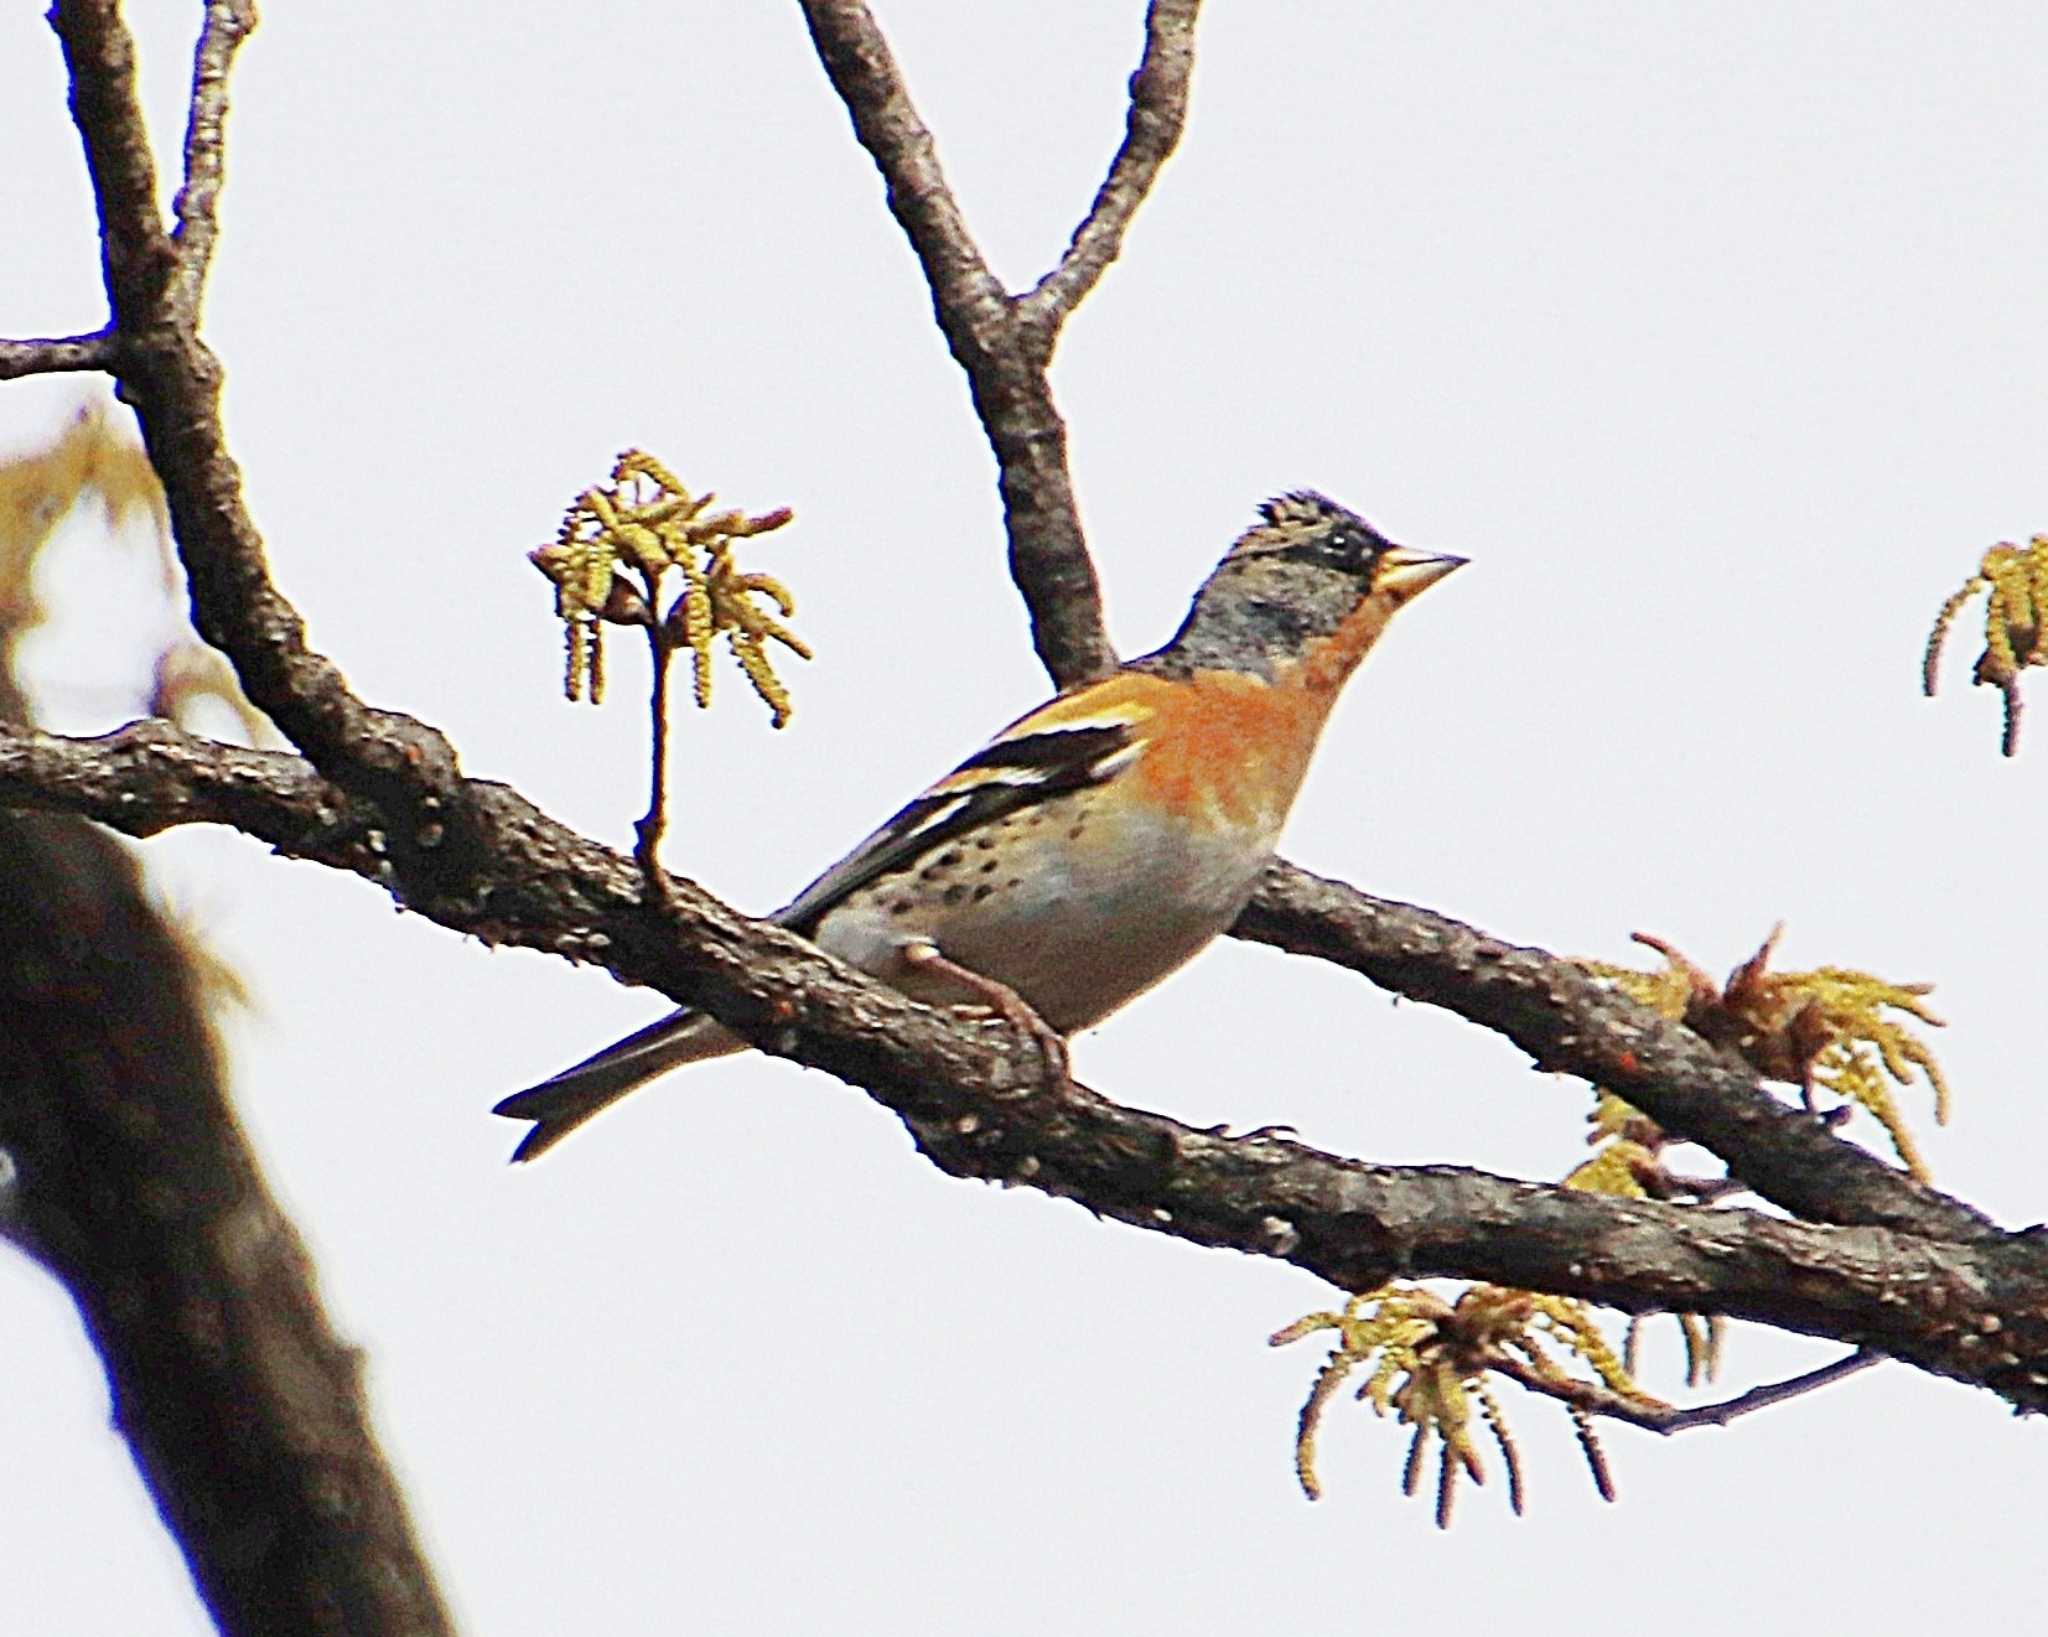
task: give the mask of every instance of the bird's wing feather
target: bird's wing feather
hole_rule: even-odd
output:
[[[1138,730],[1148,711],[1133,703],[1076,715],[1059,698],[1019,720],[897,813],[803,891],[774,920],[808,937],[827,913],[863,887],[981,825],[1066,792],[1104,782],[1129,765],[1145,748]]]

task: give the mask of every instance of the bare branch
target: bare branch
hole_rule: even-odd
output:
[[[804,10],[819,57],[852,118],[858,140],[876,161],[886,185],[888,206],[911,243],[932,293],[939,320],[951,340],[956,326],[964,332],[954,351],[972,375],[974,365],[961,351],[981,352],[987,335],[1007,322],[1009,296],[987,265],[962,215],[938,160],[934,139],[913,105],[887,43],[862,0],[805,0]]]
[[[1612,1391],[1602,1384],[1547,1375],[1506,1354],[1490,1367],[1532,1392],[1555,1399],[1587,1413],[1616,1419],[1650,1431],[1668,1435],[1703,1426],[1723,1426],[1747,1414],[1820,1390],[1882,1361],[1881,1353],[1859,1350],[1831,1363],[1795,1377],[1753,1388],[1730,1399],[1695,1406],[1654,1408]]]
[[[61,343],[118,363],[168,498],[201,632],[232,656],[249,695],[307,752],[307,759],[236,750],[148,724],[94,742],[0,732],[0,802],[87,814],[139,834],[198,820],[229,822],[290,853],[363,874],[421,915],[484,940],[549,949],[703,1007],[762,1047],[868,1088],[948,1173],[1027,1184],[1152,1231],[1290,1261],[1355,1290],[1396,1275],[1451,1275],[1573,1294],[1635,1311],[1714,1311],[1832,1337],[1996,1390],[2021,1409],[2048,1409],[2048,1254],[2033,1236],[2005,1234],[1962,1204],[1911,1183],[1767,1096],[1746,1069],[1556,958],[1277,865],[1239,932],[1335,961],[1508,1033],[1546,1068],[1582,1074],[1631,1097],[1669,1128],[1709,1144],[1757,1191],[1825,1224],[1572,1192],[1449,1168],[1379,1168],[1269,1137],[1230,1140],[1047,1078],[1035,1044],[1001,1019],[971,1029],[839,964],[788,932],[738,916],[685,881],[658,901],[635,865],[555,824],[506,787],[462,778],[447,740],[425,724],[356,700],[271,580],[218,423],[219,366],[195,333],[221,175],[227,67],[252,15],[234,0],[213,0],[199,53],[178,238],[163,232],[126,31],[111,0],[59,0],[56,19],[73,75],[73,104],[100,203],[114,335]],[[976,249],[873,18],[857,0],[802,0],[820,57],[885,179],[999,462],[1016,578],[1030,605],[1039,652],[1062,683],[1097,674],[1113,664],[1065,465],[1064,432],[1044,377],[1061,321],[1098,281],[1179,132],[1187,93],[1193,3],[1155,3],[1122,149],[1060,266],[1021,301],[1005,292]]]
[[[251,0],[209,0],[196,54],[184,155],[184,182],[174,203],[178,265],[168,297],[170,308],[182,323],[196,328],[216,235],[216,208],[222,179],[228,74],[236,51],[258,22]]]
[[[1998,1232],[1977,1213],[1898,1174],[1770,1098],[1752,1074],[1685,1030],[1603,988],[1582,969],[1538,951],[1518,950],[1428,912],[1383,903],[1279,864],[1236,930],[1239,934],[1343,963],[1402,993],[1442,1004],[1510,1035],[1547,1069],[1580,1074],[1636,1100],[1666,1128],[1704,1143],[1760,1194],[1812,1220],[1871,1223],[1964,1240]],[[1085,563],[1060,441],[1044,437],[1013,447],[1002,418],[1029,395],[1052,418],[1042,374],[1059,323],[1115,255],[1123,230],[1176,142],[1185,115],[1196,4],[1156,0],[1148,15],[1146,52],[1133,84],[1126,141],[1062,263],[1021,303],[1005,296],[976,249],[876,23],[859,0],[803,0],[819,55],[889,185],[890,204],[920,256],[943,330],[975,387],[975,404],[998,455],[1011,512],[1012,568],[1031,605],[1041,653],[1062,684],[1094,671],[1069,669],[1051,622],[1080,595],[1095,620],[1092,570],[1085,591],[1045,572],[1028,548],[1035,539],[1050,538],[1055,560]],[[1024,523],[1026,502],[1041,503],[1057,527],[1045,538]],[[1023,387],[1018,372],[1020,319],[1026,330]]]
[[[1000,1018],[974,1026],[916,1004],[779,928],[740,916],[686,880],[655,903],[635,862],[567,831],[503,785],[466,780],[459,797],[478,842],[463,870],[423,886],[392,866],[390,840],[371,817],[299,758],[216,745],[149,723],[97,741],[0,731],[0,802],[80,812],[140,834],[203,817],[227,817],[288,853],[355,870],[437,923],[494,944],[516,944],[601,963],[621,978],[703,1007],[763,1048],[860,1085],[904,1119],[927,1156],[951,1174],[1026,1184],[1151,1231],[1292,1262],[1348,1288],[1365,1289],[1392,1276],[1446,1275],[1562,1292],[1637,1311],[1716,1311],[1866,1346],[1996,1390],[2020,1407],[2048,1408],[2048,1245],[2027,1234],[1943,1241],[1875,1227],[1822,1227],[1739,1211],[1616,1199],[1445,1167],[1376,1167],[1270,1137],[1223,1138],[1049,1078],[1035,1041]]]
[[[224,824],[300,857],[379,880],[390,868],[368,841],[383,824],[376,809],[329,782],[300,756],[237,747],[187,733],[166,720],[142,719],[100,738],[76,739],[10,725],[0,728],[0,806],[79,814],[140,838],[193,822]]]
[[[917,114],[886,41],[862,0],[801,0],[816,49],[833,85],[850,112],[857,138],[874,159],[886,183],[889,207],[913,246],[932,292],[937,320],[969,382],[975,409],[997,459],[1013,577],[1026,600],[1039,657],[1061,687],[1106,674],[1117,662],[1102,622],[1099,585],[1084,541],[1067,466],[1065,426],[1054,404],[1046,375],[1062,311],[1024,310],[993,276],[976,246],[939,166],[931,134]],[[1117,227],[1102,258],[1113,254]]]
[[[204,638],[230,656],[247,696],[336,781],[414,815],[440,800],[457,778],[455,753],[442,735],[409,717],[371,709],[353,695],[336,665],[307,646],[303,621],[270,580],[263,545],[243,501],[238,470],[228,451],[219,417],[220,365],[195,330],[197,282],[179,283],[179,254],[156,215],[153,160],[135,90],[132,40],[113,0],[60,0],[51,14],[71,73],[73,114],[82,138],[99,208],[118,371],[160,479],[192,594],[195,624]],[[245,12],[229,0],[213,0],[200,53],[192,143],[198,165],[186,197],[193,264],[202,274],[219,177],[224,78]]]
[[[1578,965],[1540,950],[1512,945],[1422,908],[1379,900],[1282,862],[1273,865],[1233,933],[1351,968],[1398,994],[1444,1007],[1509,1037],[1545,1071],[1577,1075],[1633,1101],[1669,1132],[1707,1146],[1759,1195],[1810,1221],[1876,1225],[1961,1243],[1998,1238],[2001,1231],[1973,1209],[1890,1167],[1764,1091],[1754,1070],[1686,1028],[1625,997]]]
[[[112,338],[104,332],[71,337],[0,340],[0,380],[16,379],[40,374],[113,370],[115,352]]]
[[[1056,328],[1090,292],[1119,252],[1131,219],[1150,191],[1160,170],[1177,145],[1185,126],[1194,56],[1194,29],[1200,0],[1154,0],[1148,9],[1145,53],[1131,82],[1125,139],[1103,183],[1061,260],[1019,304],[1028,320]]]
[[[118,319],[143,309],[168,276],[175,256],[157,209],[155,166],[137,101],[133,41],[113,0],[58,0],[49,17],[62,45],[69,73],[71,114],[82,136],[100,220],[103,273],[113,311]]]

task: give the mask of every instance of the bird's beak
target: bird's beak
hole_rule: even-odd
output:
[[[1379,554],[1374,590],[1390,594],[1399,601],[1406,601],[1467,563],[1468,559],[1452,555],[1433,554],[1397,546]]]

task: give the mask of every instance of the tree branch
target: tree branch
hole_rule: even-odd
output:
[[[1018,304],[1027,321],[1056,328],[1089,293],[1118,254],[1131,219],[1150,191],[1162,166],[1175,149],[1185,127],[1194,57],[1194,31],[1200,0],[1154,0],[1148,9],[1144,55],[1131,81],[1126,136],[1097,195],[1058,265]]]
[[[1057,327],[1104,271],[1183,128],[1191,73],[1196,0],[1155,0],[1148,13],[1146,51],[1133,83],[1126,139],[1061,264],[1021,301],[1006,295],[981,258],[877,25],[860,0],[803,0],[820,57],[889,187],[889,203],[919,256],[942,329],[975,389],[975,404],[997,456],[1011,519],[1012,572],[1029,604],[1042,658],[1062,686],[1095,673],[1110,661],[1085,638],[1060,636],[1051,621],[1082,611],[1099,638],[1097,593],[1073,506],[1062,438],[1043,375]],[[1383,902],[1279,863],[1236,928],[1236,934],[1347,965],[1394,991],[1444,1006],[1509,1035],[1547,1069],[1578,1074],[1634,1100],[1669,1130],[1707,1145],[1760,1195],[1812,1220],[1881,1225],[1964,1240],[1998,1232],[1977,1213],[1891,1169],[1770,1098],[1749,1069],[1600,984],[1581,968],[1539,951],[1513,948],[1428,911]],[[1015,439],[1009,433],[1035,424],[1056,434]]]
[[[223,172],[228,75],[237,49],[258,23],[251,0],[214,0],[208,4],[197,49],[184,152],[184,184],[175,200],[177,267],[167,298],[168,307],[182,325],[196,331],[217,230],[216,213]]]
[[[937,321],[969,383],[974,406],[998,463],[1012,574],[1026,601],[1038,656],[1063,688],[1107,673],[1118,662],[1103,625],[1099,585],[1083,537],[1066,461],[1066,432],[1046,378],[1060,323],[1112,258],[1131,213],[1166,155],[1148,158],[1162,128],[1179,129],[1161,108],[1175,86],[1168,67],[1137,78],[1158,101],[1147,105],[1143,142],[1130,138],[1111,175],[1061,268],[1070,300],[1013,298],[989,270],[942,173],[930,131],[920,120],[882,33],[862,0],[801,0],[818,56],[886,184],[889,208],[910,241],[932,293]],[[1154,11],[1177,15],[1192,5],[1164,4]]]
[[[1600,1383],[1549,1377],[1503,1351],[1490,1367],[1533,1393],[1549,1397],[1591,1414],[1616,1419],[1649,1431],[1668,1435],[1705,1426],[1724,1426],[1748,1414],[1823,1389],[1882,1361],[1883,1354],[1861,1350],[1826,1365],[1778,1382],[1764,1384],[1726,1400],[1693,1406],[1653,1408],[1612,1391]]]
[[[1536,949],[1511,945],[1432,911],[1374,898],[1281,861],[1271,867],[1233,933],[1350,968],[1395,993],[1443,1007],[1505,1035],[1530,1054],[1542,1071],[1574,1074],[1634,1102],[1669,1132],[1709,1147],[1757,1194],[1808,1220],[1889,1227],[1929,1237],[1967,1242],[1998,1238],[2002,1231],[1979,1213],[1834,1135],[1821,1122],[1770,1097],[1751,1067],[1612,988],[1575,963]]]
[[[114,347],[112,338],[104,332],[71,337],[0,340],[0,380],[17,379],[39,374],[111,370],[114,366]]]
[[[217,747],[206,752],[139,728],[121,749],[153,761],[174,799],[144,804],[132,781],[94,791],[51,770],[52,741],[25,747],[45,764],[25,773],[109,821],[143,829],[205,816],[237,823],[287,849],[372,876],[426,914],[486,937],[601,958],[627,981],[649,981],[708,1008],[766,1045],[872,1087],[903,1114],[942,1165],[988,1174],[987,1136],[964,1158],[949,1151],[978,1132],[1022,1129],[1028,1139],[1017,1166],[1060,1185],[1045,1156],[1061,1157],[1045,1129],[1008,1120],[994,1128],[971,1106],[926,1107],[909,1091],[938,1066],[929,1056],[894,1061],[883,1047],[894,1037],[873,1030],[875,1007],[894,1008],[899,1030],[916,1009],[840,971],[834,980],[854,983],[852,994],[823,995],[810,972],[784,973],[783,989],[751,990],[738,978],[773,952],[753,948],[736,964],[725,942],[714,965],[665,974],[659,946],[676,947],[670,921],[720,908],[697,893],[660,915],[641,908],[636,876],[609,884],[606,903],[556,903],[549,913],[507,914],[524,885],[499,873],[506,861],[589,849],[503,790],[456,779],[453,755],[439,735],[408,718],[360,706],[325,660],[306,651],[296,614],[271,585],[218,429],[218,368],[190,331],[193,313],[174,309],[169,282],[151,282],[159,228],[136,203],[152,186],[123,33],[109,7],[79,4],[66,39],[82,89],[73,98],[108,222],[125,224],[125,243],[109,244],[107,280],[124,339],[140,328],[156,342],[139,368],[138,404],[154,458],[166,480],[203,630],[234,654],[251,692],[310,753],[313,769]],[[921,257],[953,349],[967,371],[1006,477],[1006,500],[1049,493],[1050,534],[1011,506],[1019,579],[1033,595],[1034,622],[1055,675],[1091,674],[1096,661],[1076,658],[1090,643],[1044,618],[1044,604],[1083,612],[1100,637],[1091,570],[1084,591],[1041,571],[1047,562],[1086,565],[1043,371],[1052,335],[1031,330],[975,251],[886,47],[863,6],[817,0],[806,7],[821,56],[890,185],[891,205]],[[1247,918],[1248,927],[1287,947],[1308,948],[1383,978],[1390,965],[1405,974],[1408,992],[1436,1000],[1476,988],[1462,1009],[1509,1032],[1550,1066],[1569,1067],[1581,1020],[1556,1010],[1574,982],[1581,1009],[1619,1009],[1625,1040],[1655,1041],[1688,1072],[1704,1044],[1648,1013],[1629,1018],[1625,1004],[1577,972],[1501,965],[1509,951],[1449,922],[1453,939],[1418,969],[1409,933],[1397,932],[1393,952],[1375,951],[1353,903],[1332,883],[1314,883],[1324,901],[1307,904],[1282,874]],[[1077,301],[1112,254],[1124,224],[1171,145],[1177,118],[1164,123],[1147,102],[1155,93],[1176,113],[1186,92],[1186,11],[1161,6],[1153,14],[1124,151],[1047,294],[1043,311],[1057,316],[1063,291]],[[1854,1206],[1882,1224],[1968,1237],[1996,1231],[1938,1195],[1916,1200],[1874,1162],[1798,1121],[1738,1075],[1753,1107],[1745,1118],[1808,1134],[1806,1159],[1838,1149],[1871,1175],[1852,1175]],[[193,123],[189,223],[208,223],[217,182],[226,62],[239,35],[240,14],[217,7],[202,45]],[[1736,1149],[1731,1161],[1767,1196],[1801,1198],[1796,1179],[1785,1185],[1708,1119],[1687,1118],[1681,1100],[1660,1099],[1643,1085],[1656,1066],[1627,1074],[1626,1045],[1594,1056],[1602,1080],[1636,1099],[1671,1127]],[[950,1062],[952,1088],[1009,1088],[1024,1083],[1031,1069],[987,1048],[977,1060]],[[1738,1294],[1614,1288],[1602,1294],[1622,1304],[1743,1311]],[[447,849],[448,828],[415,800],[400,804],[417,823],[387,829],[374,821],[390,794],[417,795],[420,768],[431,769],[434,810],[462,823],[466,845]],[[1363,1278],[1386,1264],[1354,1247],[1314,1253],[1309,1264]],[[809,1044],[789,1019],[809,1012],[855,1030],[855,1047],[822,1036]],[[1136,1194],[1147,1225],[1187,1224],[1156,1188]],[[1120,1215],[1113,1195],[1076,1193],[1096,1208]],[[1715,1057],[1703,1075],[1709,1085],[1729,1079],[1728,1065]],[[1462,1269],[1470,1277],[1505,1278],[1498,1270],[1476,1262]],[[922,1045],[927,1054],[958,1035],[942,1028]],[[344,791],[370,793],[375,807],[352,806]],[[615,860],[585,859],[595,882]],[[798,946],[781,954],[812,963],[823,958]],[[1234,1241],[1247,1250],[1263,1248],[1257,1234]],[[720,928],[724,940],[740,937],[736,923]],[[1382,1240],[1399,1240],[1382,1221]]]
[[[818,53],[889,188],[889,204],[919,257],[941,327],[974,388],[974,404],[998,458],[1010,521],[1012,572],[1030,608],[1041,657],[1062,686],[1095,674],[1112,662],[1100,638],[1098,595],[1074,511],[1061,429],[1043,377],[1059,324],[1100,277],[1183,128],[1192,69],[1196,0],[1155,0],[1148,12],[1145,54],[1133,81],[1125,142],[1061,263],[1025,298],[1009,298],[984,262],[935,157],[933,137],[917,114],[878,26],[860,0],[802,0]],[[1962,1239],[1998,1231],[1975,1212],[1903,1176],[1774,1101],[1749,1072],[1682,1029],[1598,985],[1584,970],[1539,951],[1514,949],[1440,916],[1372,899],[1281,863],[1235,930],[1240,935],[1348,965],[1394,991],[1443,1005],[1507,1034],[1550,1070],[1578,1073],[1635,1100],[1669,1130],[1705,1144],[1761,1195],[1814,1220],[1869,1223]],[[1084,613],[1093,635],[1063,635],[1054,621]]]
[[[455,753],[443,736],[409,717],[371,709],[353,695],[336,665],[307,646],[302,619],[270,580],[262,541],[247,511],[219,418],[220,365],[197,335],[196,318],[221,174],[227,66],[253,15],[239,0],[210,0],[197,56],[188,152],[194,165],[179,196],[185,219],[178,242],[167,236],[156,211],[154,163],[135,89],[132,40],[113,0],[59,0],[51,13],[71,77],[71,109],[82,138],[101,220],[105,277],[113,320],[112,354],[126,397],[135,407],[147,452],[162,483],[200,634],[228,655],[250,700],[335,781],[421,821],[399,827],[394,844],[403,846],[458,778]]]
[[[67,1287],[106,1369],[115,1420],[216,1621],[230,1634],[449,1630],[436,1588],[369,1423],[357,1354],[331,1332],[303,1243],[266,1188],[228,1101],[194,963],[146,899],[134,860],[101,831],[74,819],[0,814],[0,1144],[10,1175],[0,1225]]]
[[[63,47],[69,77],[71,114],[82,136],[100,223],[103,276],[114,315],[140,314],[169,273],[174,253],[157,212],[155,165],[137,102],[133,41],[112,0],[60,0],[48,17]]]
[[[7,1161],[4,1230],[65,1283],[107,1368],[117,1421],[215,1619],[230,1633],[449,1629],[447,1615],[369,1424],[357,1352],[334,1337],[319,1303],[305,1247],[270,1195],[228,1104],[193,961],[143,897],[134,862],[102,833],[74,820],[7,814],[0,860],[0,1150]],[[197,339],[196,320],[214,235],[228,64],[254,13],[231,0],[209,3],[198,49],[178,236],[167,238],[155,206],[155,167],[137,104],[133,45],[114,4],[61,1],[51,16],[71,70],[71,100],[99,205],[104,272],[114,323],[100,335],[0,347],[6,373],[105,367],[119,376],[165,490],[203,631],[236,659],[246,690],[343,775],[361,776],[377,727],[407,729],[406,750],[419,751],[419,725],[367,712],[349,697],[333,667],[306,650],[295,611],[271,588],[218,422],[219,366]],[[325,783],[297,758],[274,758],[321,787],[307,825],[326,817],[368,854],[363,801]],[[224,784],[211,817],[250,816]],[[11,679],[0,674],[0,716],[19,710]]]
[[[861,1086],[904,1119],[925,1154],[949,1174],[1027,1184],[1149,1231],[1292,1262],[1352,1290],[1395,1276],[1445,1275],[1564,1292],[1631,1310],[1720,1311],[1871,1348],[1992,1389],[2024,1408],[2048,1408],[2048,1255],[2035,1235],[1932,1238],[1879,1227],[1823,1227],[1733,1210],[1613,1199],[1449,1167],[1375,1167],[1274,1138],[1224,1138],[1047,1078],[1034,1040],[1000,1018],[973,1026],[916,1004],[779,928],[740,916],[684,879],[666,903],[652,901],[636,864],[561,827],[502,784],[468,780],[460,793],[481,841],[473,873],[415,896],[373,818],[298,757],[219,746],[152,722],[94,741],[0,732],[0,802],[78,812],[142,835],[198,818],[228,818],[287,853],[354,870],[441,925],[488,942],[536,948],[602,964],[619,977],[704,1008],[763,1048]]]
[[[2001,1231],[1976,1211],[1896,1171],[1770,1096],[1748,1067],[1554,955],[1511,946],[1428,911],[1379,901],[1279,862],[1234,932],[1346,965],[1399,993],[1450,1008],[1517,1041],[1544,1069],[1578,1074],[1637,1103],[1668,1130],[1706,1145],[1758,1194],[1814,1221],[1881,1226],[1963,1244],[1995,1242]],[[1179,136],[1192,72],[1194,5],[1155,0],[1148,14],[1146,55],[1134,80],[1125,143],[1061,264],[1022,300],[1005,296],[979,255],[877,26],[859,0],[802,0],[819,54],[889,188],[890,204],[920,257],[942,329],[974,388],[974,404],[997,456],[1010,523],[1012,572],[1029,604],[1042,658],[1064,686],[1107,665],[1106,648],[1081,664],[1049,631],[1082,598],[1091,629],[1100,631],[1092,571],[1063,578],[1063,565],[1087,565],[1066,468],[1063,435],[1043,379],[1059,324],[1114,258],[1125,227]],[[1012,433],[1035,423],[1043,434],[1020,442]]]
[[[72,73],[72,100],[101,212],[111,334],[0,348],[0,367],[116,367],[163,481],[201,632],[233,658],[246,690],[308,756],[239,751],[148,724],[94,742],[0,733],[0,802],[86,814],[140,835],[195,820],[230,822],[289,853],[360,873],[434,921],[488,941],[549,949],[703,1007],[765,1049],[867,1087],[948,1173],[1031,1185],[1148,1230],[1290,1261],[1355,1290],[1396,1275],[1450,1275],[1574,1294],[1632,1310],[1718,1311],[1834,1338],[1995,1390],[2022,1409],[2048,1409],[2048,1258],[2035,1235],[2007,1235],[1964,1205],[1911,1183],[1766,1096],[1748,1071],[1565,962],[1277,865],[1239,932],[1339,963],[1508,1033],[1544,1067],[1588,1075],[1718,1152],[1759,1192],[1830,1227],[1730,1210],[1613,1199],[1448,1168],[1379,1168],[1272,1138],[1227,1139],[1046,1079],[1037,1045],[998,1018],[976,1029],[912,1003],[778,928],[741,918],[686,881],[657,903],[633,863],[574,835],[503,786],[462,778],[447,740],[426,724],[358,701],[273,584],[218,421],[219,366],[196,333],[220,187],[228,64],[253,15],[235,0],[212,0],[200,44],[176,237],[159,220],[128,35],[111,0],[60,0],[54,17]],[[880,32],[859,0],[802,0],[820,58],[885,180],[997,458],[1016,575],[1043,660],[1064,685],[1112,666],[1046,372],[1062,320],[1099,280],[1179,134],[1191,70],[1192,3],[1156,0],[1121,150],[1059,266],[1022,299],[1004,291],[974,245]]]

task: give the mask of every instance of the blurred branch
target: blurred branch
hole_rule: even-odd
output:
[[[106,1370],[115,1420],[220,1629],[231,1634],[449,1630],[394,1481],[370,1428],[357,1354],[331,1331],[302,1241],[269,1193],[230,1105],[193,958],[144,895],[134,861],[106,834],[75,818],[0,813],[0,1088],[0,1150],[10,1163],[0,1202],[0,1231],[49,1268],[71,1294]]]
[[[1268,1137],[1229,1139],[1050,1080],[1030,1035],[998,1018],[974,1026],[915,1003],[776,927],[744,918],[683,879],[667,903],[651,902],[635,862],[570,832],[503,785],[469,780],[459,795],[481,842],[472,875],[419,897],[393,867],[373,817],[297,757],[216,746],[163,724],[144,724],[96,741],[17,732],[0,734],[0,802],[76,811],[140,834],[205,817],[226,817],[286,853],[349,869],[381,884],[407,906],[462,934],[600,963],[619,977],[706,1009],[764,1049],[860,1085],[904,1119],[926,1155],[951,1174],[1032,1186],[1150,1231],[1292,1262],[1351,1290],[1394,1276],[1456,1276],[1580,1296],[1628,1310],[1716,1311],[1865,1346],[1995,1390],[2022,1407],[2048,1409],[2048,1247],[2037,1235],[2007,1235],[1930,1191],[1924,1209],[1935,1234],[1781,1221],[1753,1213],[1612,1198],[1454,1169],[1376,1167]],[[1409,954],[1411,982],[1433,971],[1442,994],[1471,989],[1474,1010],[1553,1007],[1559,1032],[1598,1035],[1621,1019],[1642,1053],[1685,1052],[1688,1031],[1589,982],[1504,1002],[1496,986],[1533,980],[1474,977],[1468,950],[1422,948]],[[1464,930],[1499,953],[1477,963],[1516,972],[1515,951]]]

